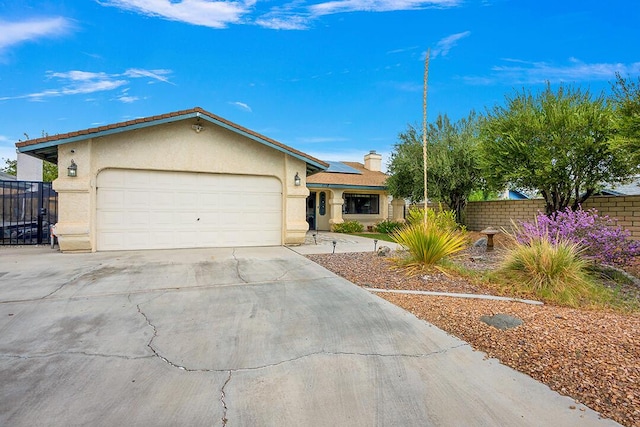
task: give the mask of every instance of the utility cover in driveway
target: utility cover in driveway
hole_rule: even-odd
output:
[[[210,247],[267,246],[282,244],[282,190],[280,181],[272,177],[159,171],[110,169],[101,172],[97,179],[97,247],[98,251],[113,250],[157,249]]]

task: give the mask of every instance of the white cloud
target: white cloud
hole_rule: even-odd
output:
[[[108,78],[108,75],[106,73],[102,72],[97,73],[73,70],[74,71],[63,72],[65,73],[53,72],[49,73],[49,77],[56,77],[56,78],[79,82],[88,81],[103,80]]]
[[[124,76],[132,78],[136,78],[147,77],[159,81],[166,83],[172,84],[174,83],[170,82],[167,76],[171,74],[171,70],[161,69],[152,70],[148,70],[133,68],[125,71]]]
[[[71,30],[72,26],[70,21],[62,17],[34,19],[18,22],[12,22],[0,21],[0,51],[17,44],[46,37],[55,37],[63,35],[67,33]]]
[[[248,112],[252,112],[252,111],[251,107],[247,104],[242,102],[236,101],[234,102],[229,102],[229,104],[234,106],[241,110]]]
[[[317,4],[308,7],[314,15],[319,16],[330,14],[362,11],[373,12],[379,12],[420,9],[431,7],[454,7],[462,2],[459,0],[336,0]]]
[[[101,5],[117,7],[150,16],[161,17],[170,20],[214,28],[225,28],[228,24],[239,23],[243,16],[251,12],[256,0],[246,0],[245,2],[231,1],[189,0],[106,0],[102,1],[97,0]]]
[[[456,46],[458,41],[469,36],[472,33],[469,31],[453,34],[444,38],[437,42],[436,46],[433,50],[431,57],[435,58],[438,56],[446,56],[452,48]]]
[[[0,97],[0,100],[23,99],[28,99],[34,101],[40,101],[46,98],[56,97],[68,95],[86,94],[109,91],[124,87],[131,82],[125,78],[145,78],[170,83],[166,75],[170,74],[170,70],[154,70],[150,71],[141,69],[130,69],[121,74],[110,74],[103,72],[91,72],[76,70],[64,72],[48,72],[47,78],[57,80],[60,85],[58,88],[44,90],[23,95]],[[127,101],[117,98],[125,102],[132,102],[138,98],[128,97]]]
[[[282,30],[303,30],[308,28],[310,19],[306,16],[294,15],[281,15],[269,13],[256,20],[256,24],[262,27],[271,29]]]
[[[255,17],[255,5],[257,0],[234,1],[226,0],[95,0],[99,5],[115,7],[149,16],[214,28],[225,28],[231,24],[254,24],[265,28],[281,30],[300,30],[307,29],[315,18],[325,15],[360,11],[367,12],[381,12],[401,10],[409,10],[429,8],[441,8],[458,6],[464,0],[334,0],[309,5],[303,0],[295,0],[284,5],[274,6],[267,12]]]
[[[129,90],[129,88],[124,88],[121,93],[116,99],[121,102],[124,103],[133,103],[139,100],[140,98],[136,96],[132,96],[128,94]]]
[[[393,50],[387,51],[386,54],[395,54],[402,53],[415,50],[419,48],[419,46],[411,46],[411,47],[395,49]]]
[[[607,81],[615,78],[616,73],[635,75],[640,74],[640,62],[628,64],[620,63],[585,63],[575,58],[570,58],[566,64],[556,64],[544,62],[536,62],[505,58],[503,64],[492,67],[490,76],[467,76],[462,78],[469,84],[486,85],[499,83],[508,84],[532,84],[543,83],[548,81],[552,83],[569,82]]]
[[[116,99],[124,103],[132,103],[137,101],[141,98],[133,96],[122,95]]]

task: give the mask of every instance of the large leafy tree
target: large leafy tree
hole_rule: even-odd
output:
[[[523,91],[506,97],[504,106],[497,106],[488,112],[481,127],[481,152],[485,179],[495,188],[503,188],[508,185],[528,190],[538,191],[545,200],[547,215],[563,210],[567,207],[574,209],[607,184],[612,185],[626,181],[635,171],[626,150],[616,148],[613,142],[615,131],[612,110],[603,95],[592,97],[588,91],[561,86],[555,92],[548,83],[545,89],[533,95],[530,91]]]
[[[51,182],[56,179],[57,179],[58,175],[58,165],[47,161],[43,161],[43,181],[46,182]]]
[[[617,73],[617,78],[613,88],[613,99],[617,134],[616,143],[623,149],[629,152],[632,156],[632,161],[636,164],[640,164],[640,76],[636,83],[630,79],[626,79]]]
[[[430,123],[427,130],[428,152],[427,174],[428,178],[428,195],[430,199],[444,201],[456,214],[456,220],[461,223],[463,210],[472,191],[479,187],[481,178],[477,152],[477,121],[475,113],[471,113],[468,117],[452,123],[446,115],[439,115],[434,123]],[[394,197],[407,198],[414,202],[424,199],[422,135],[418,133],[414,127],[408,126],[407,130],[400,134],[391,157],[389,168],[390,176],[387,183],[390,192]]]

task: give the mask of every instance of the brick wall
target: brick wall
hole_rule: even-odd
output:
[[[508,200],[473,202],[468,202],[465,214],[465,222],[469,230],[479,231],[487,227],[503,227],[509,230],[511,226],[511,220],[518,221],[531,221],[539,210],[544,212],[544,202],[541,198],[533,200]],[[586,210],[596,208],[601,216],[607,215],[616,220],[618,225],[630,231],[632,238],[640,240],[640,196],[620,196],[615,197],[601,196],[589,198],[582,207]]]

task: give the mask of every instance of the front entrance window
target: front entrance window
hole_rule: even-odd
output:
[[[344,214],[379,214],[379,194],[355,194],[345,193],[343,196],[344,200],[343,211]]]

